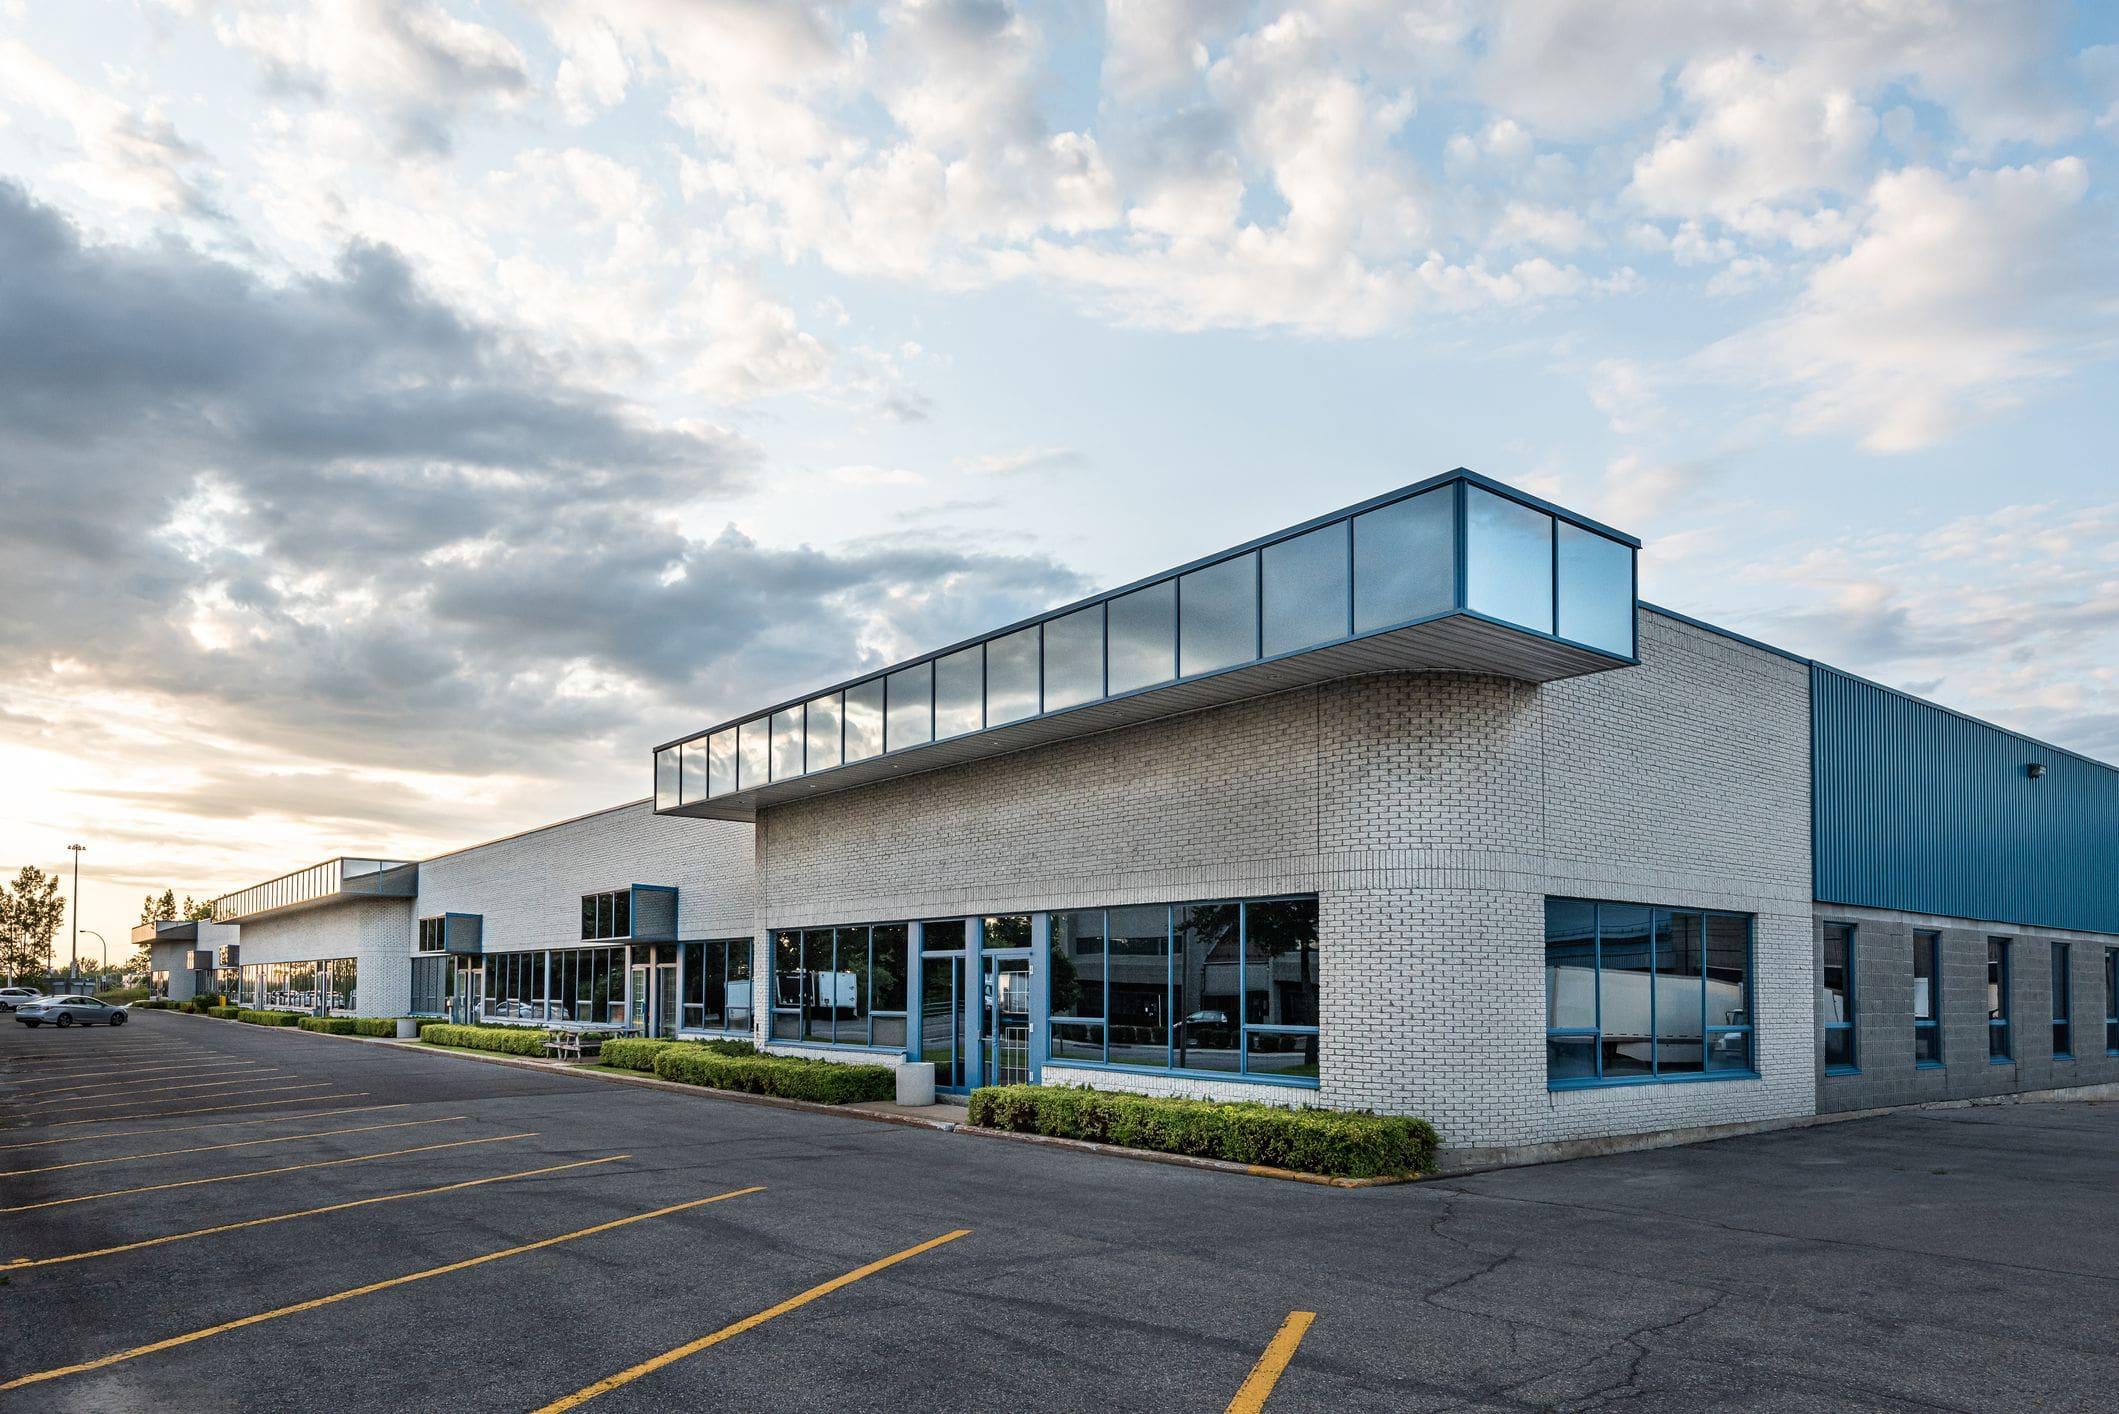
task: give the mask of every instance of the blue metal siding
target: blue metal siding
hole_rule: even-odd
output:
[[[1819,665],[1812,664],[1815,896],[1821,901],[2046,927],[2119,933],[2119,770]],[[2045,766],[2043,778],[2031,779],[2025,767],[2034,762]]]

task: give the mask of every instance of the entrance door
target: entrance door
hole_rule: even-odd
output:
[[[449,1008],[452,1019],[460,1024],[474,1024],[481,1020],[484,997],[484,974],[481,964],[461,958],[454,969],[454,986]]]
[[[922,955],[919,1058],[934,1065],[937,1090],[962,1093],[967,1085],[963,1022],[965,1003],[963,980],[966,959],[962,953]]]
[[[982,1083],[988,1085],[1029,1083],[1031,1079],[1031,958],[1027,952],[987,953],[982,957],[984,980],[981,1014]]]
[[[654,994],[655,1012],[651,1034],[666,1038],[674,1038],[677,1027],[678,1010],[677,995],[677,966],[673,962],[659,964],[655,967],[656,985]]]

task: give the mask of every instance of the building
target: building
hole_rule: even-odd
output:
[[[2119,771],[1638,600],[1633,537],[1462,469],[947,647],[753,711],[654,749],[652,799],[421,862],[337,861],[216,902],[216,920],[240,922],[246,996],[316,1007],[749,1037],[772,1051],[935,1067],[941,1090],[1020,1081],[1423,1114],[1462,1163],[1795,1122],[1823,1111],[2119,1084]]]
[[[201,994],[213,991],[221,948],[235,946],[239,930],[233,926],[206,921],[186,920],[143,923],[132,928],[131,941],[137,947],[147,947],[150,952],[149,996],[172,1001],[188,1001]]]

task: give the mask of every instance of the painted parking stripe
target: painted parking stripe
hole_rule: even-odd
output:
[[[0,1393],[82,1373],[90,1372],[255,1325],[532,1252],[732,1198],[765,1191],[763,1186],[753,1186],[674,1204],[527,1243],[262,1312],[71,1365],[30,1373],[0,1383]]]
[[[243,1081],[264,1076],[285,1074],[275,1068],[220,1075],[214,1078],[170,1084],[157,1083],[139,1087],[99,1088],[99,1093],[82,1096],[65,1095],[54,1098],[39,1098],[23,1108],[31,1110],[53,1106],[72,1106],[82,1108],[107,1102],[120,1103],[148,1096],[167,1094],[182,1091],[241,1085]]]
[[[218,1106],[172,1111],[165,1111],[152,1108],[126,1114],[98,1116],[11,1126],[16,1129],[52,1129],[89,1124],[103,1124],[143,1119],[168,1118],[313,1102],[319,1100],[364,1096],[369,1092],[338,1092],[328,1095],[266,1100],[237,1105]],[[232,1094],[269,1093],[316,1088],[334,1082],[317,1082],[313,1084],[228,1092]],[[216,1095],[195,1095],[188,1099],[205,1099],[222,1098]]]
[[[714,1332],[635,1365],[539,1408],[534,1414],[562,1414],[601,1395],[732,1338],[875,1273],[970,1234],[971,1229],[957,1229],[849,1271]]]
[[[98,1134],[73,1135],[11,1144],[0,1144],[0,1152],[46,1147],[54,1144],[96,1142],[120,1138],[198,1132],[203,1130],[310,1119],[339,1114],[372,1112],[408,1107],[409,1102],[391,1103],[232,1120],[210,1121],[196,1125],[110,1131]],[[350,1092],[343,1095],[313,1098],[348,1098],[364,1096],[368,1092]],[[111,1117],[102,1122],[121,1122],[126,1117]]]
[[[1317,1313],[1299,1310],[1290,1312],[1227,1407],[1226,1414],[1261,1414],[1267,1401],[1314,1320]]]
[[[213,1093],[185,1095],[175,1103],[189,1103],[194,1100],[225,1098],[241,1095],[282,1093],[294,1090],[324,1088],[337,1082],[325,1081],[263,1087],[247,1086],[233,1079],[206,1083]],[[124,1098],[103,1100],[73,1106],[68,1112],[88,1110],[116,1108],[143,1103],[147,1097],[132,1096]],[[32,1119],[27,1128],[43,1122]]]
[[[172,1063],[138,1067],[125,1067],[100,1071],[69,1071],[35,1075],[27,1078],[38,1081],[55,1080],[71,1081],[113,1077],[132,1077],[164,1072],[197,1071],[231,1066],[262,1064],[260,1060],[244,1060],[236,1057],[219,1055],[206,1055]]]
[[[275,1168],[167,1182],[49,1200],[35,1203],[0,1208],[0,1214],[12,1214],[136,1194],[202,1186],[219,1183],[350,1164],[420,1153],[536,1137],[537,1131],[430,1144],[398,1150],[283,1166]]]
[[[162,1157],[286,1143],[312,1138],[436,1124],[469,1119],[465,1114],[413,1121],[401,1121],[239,1141],[77,1161],[33,1168],[0,1171],[0,1178],[22,1177],[92,1166],[100,1166]]]
[[[42,1258],[17,1258],[0,1264],[1,1273],[58,1265],[145,1249],[181,1241],[412,1198],[435,1195],[606,1164],[632,1158],[626,1153],[413,1190],[374,1196],[155,1237],[109,1247]]]
[[[136,1081],[144,1080],[151,1085],[182,1082],[209,1076],[239,1072],[258,1073],[262,1066],[260,1061],[244,1061],[207,1066],[186,1066],[161,1074],[136,1074],[123,1081],[108,1079],[92,1081],[86,1084],[51,1087],[21,1092],[25,1098],[38,1098],[87,1091],[120,1089]]]

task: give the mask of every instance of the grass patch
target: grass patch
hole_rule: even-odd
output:
[[[1433,1170],[1438,1138],[1425,1119],[1314,1109],[1283,1108],[1254,1102],[1226,1102],[1144,1096],[1073,1087],[1013,1085],[975,1089],[969,1100],[969,1121],[978,1126],[1339,1177],[1361,1178],[1410,1175]]]
[[[670,1045],[655,1053],[653,1072],[663,1079],[717,1089],[832,1104],[892,1099],[895,1095],[895,1073],[890,1065],[852,1064],[806,1058],[735,1052],[732,1048],[750,1046],[741,1041]]]

